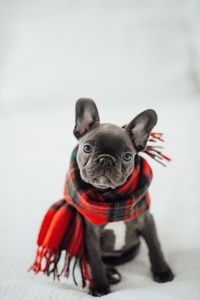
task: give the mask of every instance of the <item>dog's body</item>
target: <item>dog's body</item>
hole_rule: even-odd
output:
[[[145,148],[150,133],[157,121],[157,114],[152,110],[147,110],[140,114],[126,126],[122,128],[112,124],[99,124],[99,115],[95,103],[89,99],[78,99],[76,106],[76,124],[74,130],[74,135],[78,138],[79,142],[77,157],[77,163],[80,170],[80,175],[83,181],[97,189],[107,201],[115,201],[112,196],[112,190],[123,185],[134,170],[135,160],[137,153]],[[174,276],[166,262],[162,253],[157,235],[154,221],[152,216],[148,210],[147,210],[139,216],[129,220],[110,223],[102,225],[94,225],[84,218],[85,228],[85,242],[87,253],[87,258],[90,265],[93,284],[93,288],[90,289],[90,293],[95,296],[100,296],[109,293],[109,284],[120,282],[121,276],[113,266],[127,261],[133,258],[137,253],[140,243],[140,236],[143,237],[149,249],[149,255],[151,263],[151,268],[154,280],[160,282],[164,282],[172,280]]]

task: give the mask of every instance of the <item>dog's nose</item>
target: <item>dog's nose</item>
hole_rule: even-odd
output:
[[[107,157],[101,157],[99,160],[99,164],[102,166],[107,167],[111,167],[113,164],[113,162],[111,158]]]

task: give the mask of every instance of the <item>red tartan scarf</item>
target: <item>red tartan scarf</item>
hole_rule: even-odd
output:
[[[64,199],[57,202],[50,207],[45,216],[41,225],[37,242],[38,247],[35,260],[33,264],[29,269],[37,273],[41,271],[49,276],[53,271],[54,277],[59,278],[63,271],[68,278],[72,258],[75,258],[72,274],[74,279],[75,284],[77,284],[74,274],[75,266],[79,260],[82,278],[84,288],[86,285],[87,280],[92,287],[92,281],[87,270],[84,240],[84,223],[83,216],[87,218],[92,224],[104,224],[108,222],[112,222],[131,219],[138,216],[148,208],[150,204],[150,199],[148,189],[152,179],[152,172],[150,167],[146,160],[138,155],[135,156],[135,167],[132,174],[122,186],[114,190],[109,191],[103,194],[99,192],[93,187],[87,184],[82,181],[76,160],[77,146],[73,152],[71,157],[70,168],[66,178],[66,182],[64,192]],[[65,262],[61,272],[58,273],[57,265],[61,255],[61,250],[65,250]]]
[[[135,158],[135,167],[132,174],[122,186],[114,190],[102,193],[100,193],[92,186],[84,183],[81,179],[78,166],[76,160],[77,146],[73,152],[71,157],[70,168],[66,178],[66,182],[64,192],[64,199],[57,202],[50,207],[45,216],[41,225],[37,241],[38,246],[35,261],[28,271],[32,270],[36,273],[41,271],[49,276],[53,272],[54,278],[59,278],[63,271],[67,278],[70,270],[70,262],[74,257],[74,263],[72,273],[75,284],[77,284],[74,273],[77,262],[79,261],[82,276],[83,288],[86,284],[87,280],[92,287],[92,281],[87,270],[87,265],[84,238],[84,221],[83,216],[87,218],[92,224],[104,224],[108,222],[112,222],[130,219],[138,216],[148,208],[150,204],[150,199],[148,189],[152,179],[152,171],[146,160],[138,155]],[[147,146],[144,152],[163,165],[162,159],[169,161],[171,160],[158,150],[161,146]],[[62,250],[65,250],[65,255],[64,266],[59,274],[57,266],[61,255]],[[156,142],[156,139],[162,141],[162,133],[151,133],[149,141]]]

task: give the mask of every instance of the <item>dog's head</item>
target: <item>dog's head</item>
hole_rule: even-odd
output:
[[[152,129],[155,125],[157,121],[157,116],[155,111],[150,109],[143,112],[138,115],[126,126],[122,128],[108,123],[100,124],[98,111],[95,103],[92,99],[81,98],[76,103],[76,124],[73,132],[79,142],[77,157],[77,163],[80,170],[80,175],[83,181],[90,184],[99,189],[105,190],[109,188],[114,189],[124,184],[133,171],[134,167],[134,160],[136,153],[144,149]]]

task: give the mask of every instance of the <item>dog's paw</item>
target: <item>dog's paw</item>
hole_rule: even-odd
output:
[[[174,279],[174,275],[170,268],[168,266],[167,270],[160,272],[153,272],[153,277],[156,282],[162,283],[166,282],[171,281]]]
[[[96,297],[99,297],[110,293],[110,289],[109,286],[103,286],[105,287],[95,288],[94,287],[89,289],[89,294]]]
[[[106,270],[106,272],[109,284],[115,284],[121,281],[121,276],[119,272],[113,267],[108,267]]]

